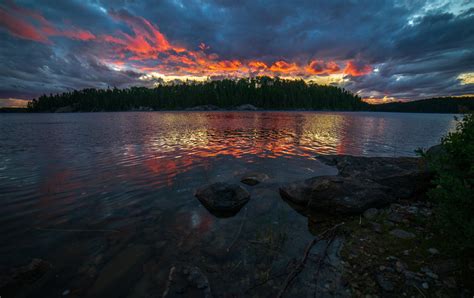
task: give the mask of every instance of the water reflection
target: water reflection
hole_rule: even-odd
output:
[[[107,238],[106,243],[140,241],[152,245],[165,240],[170,249],[162,253],[167,262],[182,251],[197,251],[191,257],[201,254],[220,259],[219,248],[226,250],[243,220],[242,211],[233,218],[220,219],[210,214],[193,196],[193,191],[203,184],[220,181],[238,182],[242,174],[251,171],[267,173],[270,179],[261,185],[250,188],[251,198],[243,234],[247,237],[264,237],[255,233],[260,229],[281,233],[276,227],[292,230],[291,237],[309,237],[307,219],[298,215],[285,203],[281,201],[277,191],[280,184],[317,175],[331,174],[334,170],[311,158],[317,153],[332,153],[362,155],[413,155],[415,149],[436,144],[442,135],[454,127],[452,115],[439,115],[363,113],[207,112],[144,113],[119,113],[0,115],[0,240],[3,244],[0,248],[1,261],[6,265],[17,265],[32,257],[51,257],[51,247],[61,248],[73,244],[76,237],[63,233],[38,233],[37,227],[120,230],[119,240]],[[87,235],[80,241],[92,241],[80,244],[95,252],[107,249],[103,237]],[[236,252],[225,256],[231,259],[238,256]],[[288,246],[285,251],[289,254],[295,247]]]

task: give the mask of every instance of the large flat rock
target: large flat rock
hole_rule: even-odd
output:
[[[398,198],[408,198],[412,196],[425,191],[429,187],[432,176],[421,158],[411,157],[368,157],[345,155],[320,155],[315,158],[326,164],[336,166],[339,171],[339,175],[343,177],[350,177],[362,179],[368,179],[390,188],[390,194]]]
[[[406,199],[426,192],[430,185],[431,174],[423,163],[422,159],[409,157],[361,157],[345,155],[326,155],[317,157],[318,160],[328,165],[335,166],[339,172],[336,176],[318,176],[309,179],[288,184],[280,188],[280,195],[285,199],[305,211],[312,211],[327,214],[352,214],[361,213],[370,208],[378,208],[383,207],[399,199]]]
[[[280,195],[285,199],[297,205],[306,207],[308,210],[328,214],[352,214],[364,212],[366,209],[374,207],[378,208],[389,204],[396,199],[388,194],[388,188],[369,180],[361,179],[355,179],[350,177],[332,176],[319,176],[302,181],[289,184],[280,188]]]

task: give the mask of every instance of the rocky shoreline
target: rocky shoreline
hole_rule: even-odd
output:
[[[315,157],[323,163],[338,168],[338,174],[331,176],[319,176],[281,186],[279,190],[281,197],[296,210],[308,218],[308,227],[315,234],[328,227],[342,225],[338,234],[331,239],[316,239],[325,249],[308,250],[318,261],[304,265],[304,270],[311,271],[313,276],[303,282],[319,297],[331,297],[335,296],[396,297],[402,296],[411,297],[448,297],[452,296],[471,297],[473,288],[470,279],[474,270],[474,262],[465,263],[441,248],[443,239],[438,238],[433,222],[435,214],[432,203],[427,199],[426,192],[430,189],[433,176],[422,158],[402,157],[363,157],[344,155],[323,155]],[[238,185],[228,184],[227,200],[232,197],[232,192]],[[431,155],[439,153],[439,146],[434,146],[427,151]],[[248,202],[250,196],[246,196],[243,204],[236,207],[235,212]],[[216,204],[210,207],[214,213],[220,207]],[[210,192],[216,185],[203,187]],[[254,173],[253,176],[267,176],[262,173]],[[256,181],[247,185],[254,185],[260,182]],[[237,201],[241,200],[239,195],[235,195]]]
[[[446,249],[433,223],[436,214],[432,204],[426,197],[432,175],[421,158],[360,157],[343,155],[316,156],[322,163],[337,168],[338,174],[331,176],[319,176],[282,185],[272,184],[271,173],[248,172],[243,174],[238,181],[219,182],[197,188],[194,194],[200,203],[215,217],[225,220],[240,213],[238,228],[231,227],[232,239],[208,238],[205,253],[213,260],[224,260],[234,253],[241,258],[241,252],[253,261],[241,260],[221,269],[240,279],[222,279],[222,272],[198,251],[194,255],[192,243],[188,251],[189,260],[184,256],[176,256],[179,261],[159,259],[162,252],[186,245],[192,234],[186,239],[157,240],[162,236],[157,229],[136,230],[120,241],[113,232],[107,239],[111,244],[119,242],[95,257],[85,268],[81,268],[78,276],[88,276],[83,279],[78,278],[78,288],[64,289],[62,296],[106,296],[119,291],[130,291],[123,297],[132,297],[149,294],[165,297],[219,297],[232,292],[238,297],[249,296],[296,297],[305,296],[328,297],[397,297],[401,296],[412,297],[472,297],[474,262],[463,260]],[[250,237],[244,237],[243,226],[247,222],[248,202],[259,199],[258,192],[267,192],[269,188],[278,189],[280,196],[287,204],[306,217],[309,231],[316,237],[307,244],[301,241],[288,242],[288,236],[279,231],[253,231],[259,223],[252,223]],[[0,277],[0,292],[27,297],[31,296],[36,290],[54,283],[54,266],[47,261],[35,259],[28,265],[6,271]],[[158,273],[163,266],[169,269],[166,274]],[[138,283],[126,290],[132,279]],[[431,155],[438,149],[432,148]]]

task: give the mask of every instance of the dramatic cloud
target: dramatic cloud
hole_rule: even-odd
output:
[[[411,1],[342,1],[249,1],[216,0],[205,2],[194,0],[184,1],[174,0],[154,1],[100,0],[68,1],[36,0],[8,0],[0,4],[0,36],[2,40],[0,51],[0,98],[32,98],[44,93],[51,93],[89,87],[105,88],[109,86],[124,87],[138,85],[152,86],[165,80],[196,79],[266,75],[309,80],[322,84],[330,84],[342,86],[373,102],[416,99],[432,96],[473,94],[474,90],[472,75],[474,70],[474,4],[470,1],[421,0]]]

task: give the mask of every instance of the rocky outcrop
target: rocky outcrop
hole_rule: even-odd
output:
[[[253,186],[262,182],[270,178],[265,173],[255,172],[250,172],[245,174],[244,174],[241,179],[241,182],[248,185]]]
[[[413,157],[365,157],[345,155],[327,155],[325,156],[318,156],[315,158],[328,165],[333,165],[338,168],[340,176],[371,180],[389,188],[390,195],[399,198],[408,198],[418,193],[424,192],[429,186],[431,174],[427,169],[422,159]]]
[[[316,157],[322,162],[328,165],[336,166],[340,173],[335,176],[320,176],[297,182],[292,183],[280,188],[280,194],[286,200],[308,210],[328,214],[350,214],[361,213],[370,208],[379,208],[387,205],[399,199],[406,199],[426,191],[430,184],[431,175],[427,170],[421,159],[408,157],[391,158],[387,157],[360,157],[344,155],[328,155]]]
[[[351,214],[364,212],[366,209],[374,207],[382,207],[393,201],[391,196],[387,195],[388,188],[367,179],[356,179],[351,177],[331,176],[321,176],[308,179],[304,181],[292,183],[284,187],[280,188],[280,195],[285,199],[297,205],[304,206],[312,211],[316,211],[327,214]]]
[[[221,182],[217,182],[200,188],[196,190],[195,195],[204,206],[213,214],[219,217],[227,217],[235,215],[249,200],[250,194],[242,187],[238,185]]]
[[[259,109],[253,105],[249,104],[242,104],[244,105],[237,106],[235,109],[238,111],[256,111]]]
[[[219,107],[214,105],[209,104],[207,105],[201,105],[185,109],[187,110],[185,111],[215,111],[222,110]]]
[[[171,267],[168,277],[167,284],[162,296],[163,298],[182,297],[196,297],[211,298],[213,297],[208,279],[199,267],[186,265],[184,266],[175,266]]]

